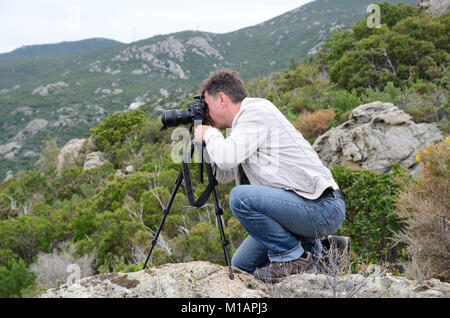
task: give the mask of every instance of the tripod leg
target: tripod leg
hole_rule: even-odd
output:
[[[217,195],[214,187],[212,191],[212,192],[216,215],[220,233],[221,237],[222,244],[225,256],[226,263],[228,267],[229,271],[229,275],[230,279],[234,279],[234,275],[232,271],[231,264],[229,257],[228,250],[227,248],[228,242],[225,238],[221,216],[223,215],[223,208],[219,207]]]
[[[163,212],[164,214],[162,219],[159,225],[154,237],[151,242],[151,247],[144,264],[143,269],[145,269],[150,258],[150,256],[156,243],[163,226],[164,223],[169,213],[170,208],[177,192],[182,182],[183,177],[183,173],[181,169],[180,172],[176,181],[175,186],[172,192],[172,194],[167,206],[164,210]]]

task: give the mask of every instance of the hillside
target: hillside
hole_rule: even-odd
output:
[[[312,145],[347,199],[345,221],[334,234],[351,238],[349,258],[340,274],[330,268],[340,278],[356,273],[368,264],[375,264],[389,275],[406,277],[428,283],[423,286],[409,285],[418,292],[440,296],[429,289],[438,280],[450,282],[448,257],[450,228],[445,224],[450,218],[450,110],[448,89],[450,84],[449,47],[450,12],[434,17],[414,7],[384,3],[380,5],[386,22],[378,29],[368,28],[364,18],[348,29],[335,32],[319,49],[317,54],[299,63],[290,58],[289,68],[246,82],[250,95],[265,97],[273,103]],[[142,269],[150,244],[168,203],[181,166],[173,158],[176,142],[171,142],[172,128],[162,131],[160,119],[150,115],[156,104],[147,103],[138,109],[106,115],[89,132],[89,139],[78,136],[60,148],[54,139],[46,142],[36,165],[0,183],[0,297],[31,297],[53,287],[62,286],[57,292],[86,292],[74,286],[60,285],[75,277],[68,271],[80,268],[76,275],[86,278],[81,285],[90,290],[89,283],[108,276],[115,282],[136,285],[133,276],[111,274],[119,272],[136,272]],[[224,255],[213,204],[208,203],[200,208],[191,207],[184,191],[180,187],[149,262],[152,268],[169,263],[189,263],[198,268],[198,260],[224,265]],[[230,193],[235,183],[217,184],[216,193],[223,211],[223,222],[231,258],[248,234],[233,214],[229,204]],[[21,140],[37,140],[52,121],[38,117],[28,122],[25,129],[13,136],[17,138],[0,148],[8,159],[0,162],[14,162],[15,153],[20,154]],[[36,98],[54,98],[72,86],[62,81],[35,89]],[[396,295],[398,288],[384,288],[404,281],[385,277],[374,281],[384,295]],[[199,166],[192,164],[191,172],[195,195],[199,196],[207,185],[198,183]],[[60,121],[70,120],[68,108],[54,110]],[[21,108],[21,117],[30,116],[41,109]],[[271,128],[271,122],[260,122],[261,127]],[[319,266],[326,269],[326,261]]]
[[[132,102],[151,104],[150,110],[158,106],[167,107],[179,105],[194,91],[209,72],[222,67],[238,70],[245,81],[287,68],[291,55],[298,61],[315,52],[316,46],[329,36],[333,30],[345,29],[365,17],[367,5],[373,1],[363,0],[316,0],[280,16],[251,27],[224,34],[188,31],[154,37],[129,44],[122,44],[109,40],[92,39],[78,42],[26,47],[7,54],[0,54],[0,171],[0,181],[4,178],[8,170],[15,172],[21,168],[32,166],[45,140],[56,136],[59,147],[72,138],[87,136],[89,129],[99,123],[109,114],[127,109]],[[416,0],[388,2],[415,5]]]
[[[108,47],[119,44],[120,42],[113,40],[102,38],[95,38],[78,41],[68,41],[59,43],[51,44],[34,45],[24,46],[14,50],[12,52],[0,54],[0,62],[1,62],[26,58],[38,59],[42,57],[53,57],[66,55],[88,50]]]

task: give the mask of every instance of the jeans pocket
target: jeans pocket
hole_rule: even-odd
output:
[[[344,220],[344,217],[340,210],[339,206],[333,203],[329,205],[327,204],[325,208],[319,212],[322,216],[322,221],[318,225],[316,233],[316,238],[321,238],[321,237],[335,233],[342,224]]]

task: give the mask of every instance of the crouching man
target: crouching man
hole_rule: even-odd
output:
[[[195,139],[199,142],[204,142],[218,181],[227,183],[235,178],[237,186],[233,188],[230,194],[230,208],[247,232],[248,236],[237,250],[232,259],[233,266],[254,274],[256,278],[268,282],[277,282],[289,275],[315,271],[317,262],[321,255],[321,237],[333,234],[343,223],[345,216],[345,197],[334,180],[330,171],[325,167],[312,147],[275,106],[270,101],[260,98],[249,98],[247,89],[237,73],[230,70],[223,69],[213,73],[201,84],[201,90],[208,107],[209,116],[215,127],[200,124],[195,131]],[[231,127],[231,133],[225,139],[220,131]],[[344,243],[348,244],[348,240],[344,239]]]

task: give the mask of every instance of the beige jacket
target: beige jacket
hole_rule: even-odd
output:
[[[204,136],[207,151],[216,172],[216,179],[220,182],[225,183],[234,179],[239,186],[238,166],[240,162],[247,177],[252,185],[262,185],[285,189],[294,192],[307,199],[317,199],[327,187],[331,187],[336,190],[338,186],[334,180],[329,169],[324,166],[309,142],[303,138],[302,134],[298,131],[270,101],[260,98],[245,98],[242,102],[239,111],[233,120],[230,134],[225,138],[220,131],[214,128],[207,130]]]

